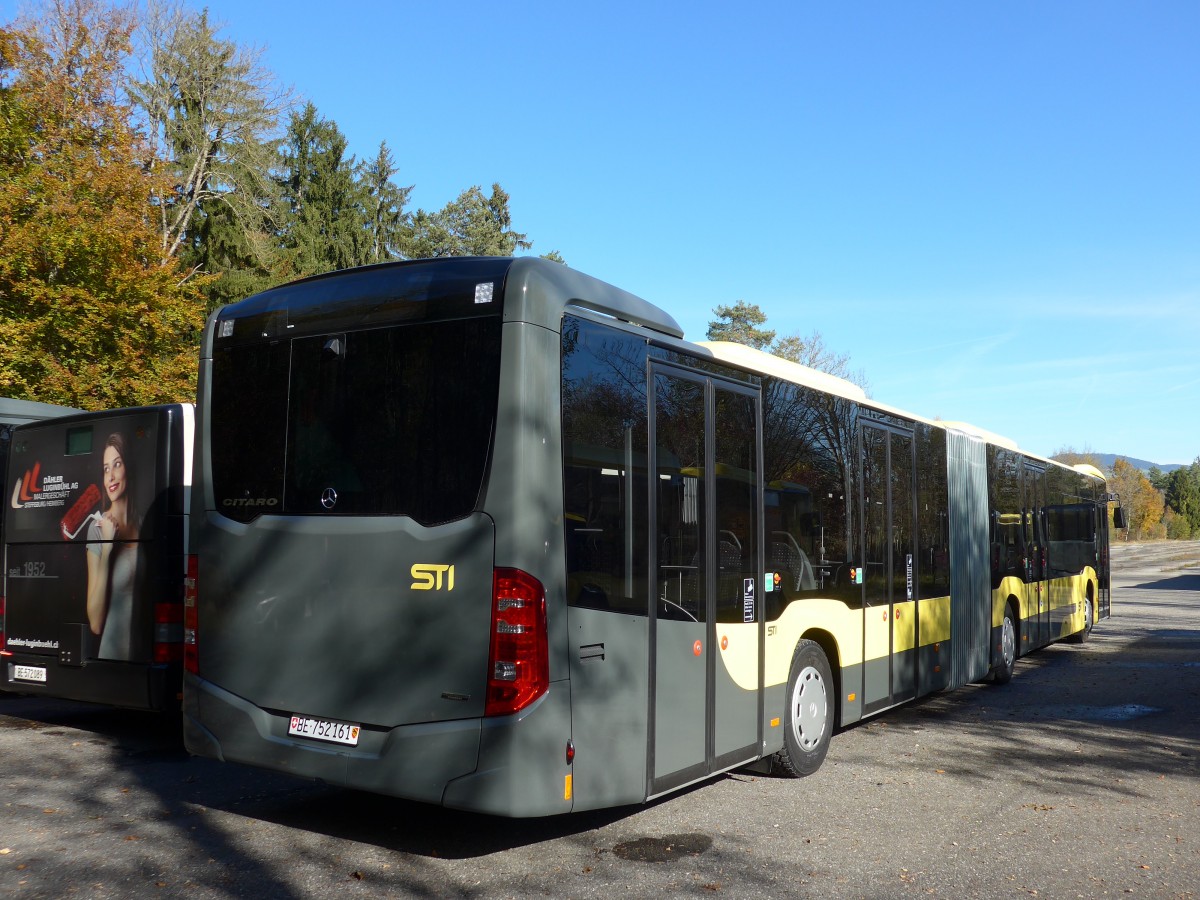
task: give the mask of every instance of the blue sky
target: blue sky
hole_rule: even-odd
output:
[[[672,312],[692,339],[703,339],[714,305],[742,300],[760,305],[780,334],[817,331],[866,375],[874,398],[923,415],[973,422],[1046,456],[1066,446],[1183,464],[1200,455],[1200,9],[1196,2],[1105,2],[637,3],[238,2],[215,0],[207,5],[227,37],[263,48],[263,63],[343,130],[360,159],[387,141],[417,206],[436,210],[470,185],[499,183],[511,194],[514,225],[536,241],[532,253],[559,250],[570,265],[634,292]],[[17,4],[0,0],[0,19],[10,20]]]

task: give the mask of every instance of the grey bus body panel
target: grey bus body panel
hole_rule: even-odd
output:
[[[632,324],[639,325],[673,338],[683,338],[683,331],[674,318],[656,306],[626,291],[562,265],[527,257],[514,260],[508,271],[504,315],[506,321],[523,321],[542,326],[558,333],[565,305],[591,310]],[[557,372],[557,350],[554,367]]]
[[[646,774],[649,618],[576,607],[568,609],[573,739],[581,750],[574,763],[576,810],[606,807],[642,801],[646,795]]]
[[[547,619],[551,682],[567,678],[567,625],[561,611],[565,610],[562,511],[560,386],[557,332],[519,322],[507,322],[502,328],[499,402],[492,458],[482,506],[496,523],[495,565],[520,569],[535,577],[546,589]],[[486,646],[480,659],[488,658]]]
[[[655,682],[652,790],[661,790],[663,778],[676,775],[680,784],[693,780],[693,772],[706,773],[707,710],[710,698],[706,686],[706,659],[703,648],[713,653],[709,639],[709,622],[671,621],[660,618],[657,623],[654,651]],[[690,684],[691,690],[675,689]],[[693,650],[701,647],[700,654]]]
[[[199,546],[202,592],[198,649],[201,675],[266,709],[384,727],[467,718],[482,715],[488,651],[494,527],[485,515],[426,529],[406,517],[261,517],[245,526],[209,511]],[[413,566],[454,566],[453,577],[447,569],[425,589],[415,589]]]
[[[569,776],[573,768],[567,759],[567,742],[571,721],[571,693],[567,682],[551,683],[549,690],[529,707],[515,715],[483,719],[480,724],[479,763],[477,770],[447,784],[441,803],[448,807],[515,817],[545,816],[570,812],[573,808]]]

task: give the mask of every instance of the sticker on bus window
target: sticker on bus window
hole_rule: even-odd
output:
[[[755,611],[755,580],[752,578],[744,578],[744,585],[743,610],[743,621],[747,623],[754,622],[756,618]]]

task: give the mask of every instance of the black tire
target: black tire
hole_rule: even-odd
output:
[[[1006,605],[1001,629],[1000,642],[1000,660],[992,670],[993,680],[995,684],[1006,684],[1012,680],[1017,654],[1017,635],[1015,623],[1015,616],[1011,605]]]
[[[1095,619],[1095,608],[1093,599],[1090,590],[1084,602],[1085,623],[1082,630],[1070,636],[1068,639],[1071,643],[1082,644],[1086,642],[1092,630]]]
[[[837,707],[836,694],[831,668],[824,652],[818,644],[809,640],[800,640],[794,652],[787,687],[784,715],[784,748],[773,756],[773,771],[793,777],[802,777],[815,773],[821,765],[828,750]]]

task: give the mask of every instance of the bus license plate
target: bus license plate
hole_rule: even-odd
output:
[[[305,737],[352,746],[357,746],[361,729],[360,725],[302,716],[291,716],[288,735]]]
[[[13,680],[29,681],[42,683],[46,683],[47,679],[47,669],[43,667],[24,665],[14,665]]]

